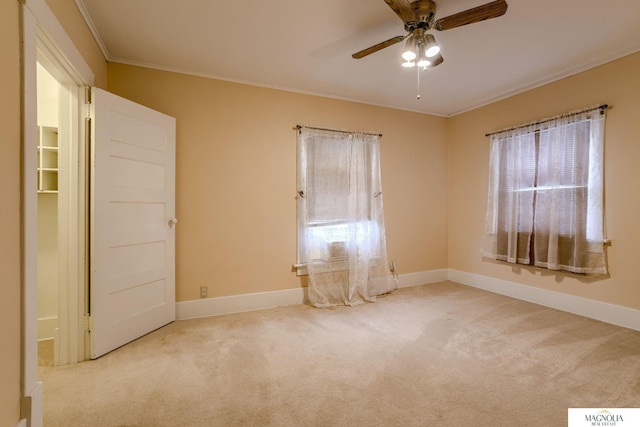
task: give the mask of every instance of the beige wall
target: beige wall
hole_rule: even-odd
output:
[[[0,200],[0,222],[3,226],[0,248],[0,286],[2,294],[0,301],[0,335],[2,342],[0,349],[0,426],[14,426],[19,418],[20,388],[20,238],[19,230],[20,218],[20,73],[19,15],[18,1],[1,1],[0,6],[0,94],[0,121],[2,132],[0,139]]]
[[[208,286],[210,297],[287,289],[302,285],[291,268],[296,259],[296,133],[292,128],[297,124],[381,132],[381,161],[389,257],[396,261],[399,272],[405,273],[447,268],[446,162],[445,125],[447,119],[348,102],[118,64],[108,64],[108,89],[112,92],[173,116],[177,118],[177,266],[176,287],[178,301],[198,299],[200,286]]]
[[[640,142],[640,52],[545,86],[452,118],[447,123],[447,137],[449,148],[449,267],[458,270],[498,278],[636,309],[640,309],[640,276],[638,272],[638,243],[640,239],[640,228],[637,223],[640,213]],[[481,258],[479,250],[481,242],[486,202],[489,145],[484,133],[599,103],[607,103],[613,106],[607,113],[605,140],[605,172],[606,226],[612,242],[609,252],[610,278],[600,280],[524,267],[513,268],[507,264],[485,261]]]

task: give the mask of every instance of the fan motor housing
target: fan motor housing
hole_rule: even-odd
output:
[[[431,0],[419,0],[412,3],[411,4],[412,7],[418,20],[416,23],[416,27],[429,28],[433,22],[435,17],[436,11],[436,4]]]

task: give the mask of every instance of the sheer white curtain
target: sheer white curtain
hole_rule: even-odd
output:
[[[299,160],[298,171],[299,262],[306,263],[309,276],[309,301],[317,307],[326,307],[339,304],[354,305],[367,301],[374,301],[377,296],[393,290],[395,286],[390,273],[386,247],[379,156],[379,135],[341,132],[304,127],[299,130],[298,139]]]
[[[484,243],[482,251],[484,256],[513,263],[529,264],[553,270],[563,270],[578,273],[607,274],[603,217],[603,190],[604,110],[596,108],[585,112],[574,113],[547,120],[542,123],[525,126],[491,135],[489,184]]]

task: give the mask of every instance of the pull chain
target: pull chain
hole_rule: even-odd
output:
[[[416,98],[419,100],[421,98],[420,91],[420,69],[419,67],[415,67],[417,68],[417,93],[418,91]]]

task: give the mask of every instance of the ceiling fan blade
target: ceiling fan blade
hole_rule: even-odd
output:
[[[508,6],[505,0],[498,0],[461,12],[439,19],[434,23],[433,28],[440,31],[446,30],[485,20],[502,16],[506,11]]]
[[[400,18],[406,25],[414,24],[417,20],[416,15],[408,0],[384,0],[389,6]]]
[[[387,40],[355,53],[351,56],[355,59],[360,59],[371,54],[402,41],[407,37],[405,36],[397,36]]]

